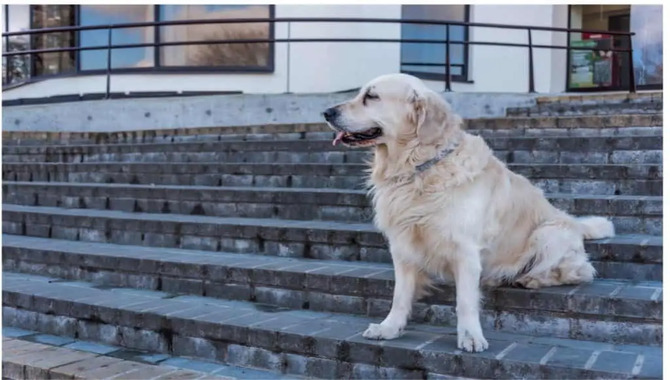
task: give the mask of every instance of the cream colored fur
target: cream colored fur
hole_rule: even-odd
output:
[[[370,325],[363,336],[373,339],[392,339],[401,335],[411,311],[412,302],[422,295],[434,277],[453,277],[456,287],[458,347],[467,351],[482,351],[488,347],[479,320],[480,284],[491,286],[514,283],[530,288],[592,281],[595,271],[584,250],[583,239],[613,236],[614,229],[611,221],[598,217],[576,218],[552,206],[540,190],[523,177],[512,172],[494,155],[483,139],[460,130],[462,121],[444,100],[415,77],[396,74],[380,77],[367,84],[353,100],[336,106],[340,115],[329,123],[334,129],[357,133],[379,126],[384,134],[366,146],[374,145],[374,158],[371,163],[369,182],[375,210],[375,224],[389,240],[396,280],[391,311],[382,323]],[[449,145],[457,146],[454,151],[424,172],[418,173],[415,167],[429,160]],[[369,98],[362,104],[367,93],[379,98]]]

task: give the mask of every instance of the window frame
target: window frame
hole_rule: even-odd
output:
[[[450,66],[462,66],[462,71],[460,75],[451,75],[451,82],[472,83],[469,79],[470,57],[470,44],[464,44],[464,53],[463,64],[456,64],[450,63]],[[428,80],[444,81],[445,77],[444,73],[432,73],[410,70],[403,70],[402,55],[401,53],[400,71],[403,73],[415,76],[421,79]],[[464,22],[469,22],[471,15],[471,5],[465,3],[464,8],[465,19]],[[464,26],[464,42],[469,42],[470,34],[470,26]],[[406,4],[410,6],[415,4]],[[447,4],[450,5],[457,5],[455,4]],[[402,37],[402,30],[401,32],[401,39]]]
[[[199,74],[244,73],[271,73],[275,71],[275,42],[270,42],[268,46],[268,61],[266,65],[260,66],[160,66],[160,46],[154,46],[154,65],[150,67],[132,68],[111,68],[110,72],[113,74],[138,74],[157,73],[180,74],[191,74],[195,73]],[[99,75],[108,73],[106,69],[81,70],[81,63],[80,50],[75,53],[75,60],[74,71],[52,74],[35,75],[34,64],[30,64],[30,76],[24,82],[28,83],[37,80],[88,75]],[[75,5],[74,17],[76,26],[79,26],[81,19],[81,5]],[[269,39],[274,39],[275,35],[275,23],[269,21]],[[159,31],[161,27],[156,24],[154,32],[154,42],[158,43],[160,39]],[[275,18],[275,5],[269,3],[269,18]],[[154,5],[154,21],[158,21],[160,5]],[[80,41],[80,31],[75,31],[74,43],[79,47]],[[34,5],[30,5],[30,28],[33,29],[32,14]],[[4,17],[9,18],[8,11]],[[32,38],[30,44],[32,49]]]

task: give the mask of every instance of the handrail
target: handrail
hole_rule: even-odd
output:
[[[151,21],[132,23],[123,23],[100,25],[71,26],[35,29],[17,32],[4,32],[2,37],[30,34],[38,34],[60,32],[108,29],[149,27],[158,26],[197,25],[208,24],[266,23],[285,22],[319,22],[323,23],[334,22],[389,23],[414,24],[466,26],[525,30],[529,28],[533,30],[542,31],[567,32],[615,35],[629,35],[635,33],[612,31],[534,26],[456,21],[413,19],[369,18],[252,18],[222,19],[200,19]]]
[[[379,42],[412,43],[445,44],[448,41],[439,39],[388,39],[366,38],[293,38],[289,39],[279,38],[271,39],[235,39],[213,40],[191,41],[174,41],[128,44],[106,45],[39,49],[4,52],[3,57],[22,55],[95,50],[139,48],[146,47],[180,46],[187,45],[243,44],[246,43],[257,43],[318,42]],[[529,48],[529,44],[513,43],[508,43],[484,41],[456,41],[452,40],[448,42],[453,45],[473,45],[494,46],[517,47]],[[582,47],[570,47],[571,50],[611,51],[618,52],[630,52],[630,49],[616,49],[618,48],[605,49]],[[557,49],[568,49],[564,46],[531,44],[530,47]]]
[[[77,52],[95,50],[108,50],[106,73],[106,93],[108,98],[110,92],[111,62],[111,52],[115,49],[194,45],[265,43],[313,43],[336,42],[413,43],[444,44],[446,48],[445,64],[416,62],[416,65],[427,66],[445,66],[444,79],[446,91],[451,91],[451,81],[449,49],[450,45],[462,45],[466,48],[471,45],[516,47],[528,49],[529,71],[529,92],[535,92],[533,48],[572,50],[606,51],[627,53],[631,63],[629,75],[629,92],[635,92],[634,70],[632,68],[632,32],[622,32],[538,26],[496,24],[459,21],[377,18],[270,18],[209,19],[154,21],[100,25],[68,26],[1,33],[8,43],[10,37],[51,33],[75,32],[97,30],[107,30],[109,43],[105,46],[81,46],[11,51],[3,52],[2,56],[7,57],[50,53]],[[185,41],[155,41],[148,43],[120,44],[112,44],[112,30],[117,29],[151,27],[163,27],[184,25],[270,23],[274,24],[279,22],[296,23],[308,22],[331,23],[394,23],[444,26],[446,30],[445,39],[329,38],[273,38],[272,33],[270,38]],[[532,31],[551,32],[601,34],[612,36],[626,36],[630,45],[628,49],[614,48],[597,48],[539,44],[532,44]],[[449,38],[449,26],[495,28],[527,31],[527,43],[482,41],[455,41]]]

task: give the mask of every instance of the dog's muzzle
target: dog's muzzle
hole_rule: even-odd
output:
[[[331,122],[332,122],[336,119],[339,114],[339,110],[334,107],[332,107],[327,109],[327,110],[323,112],[323,115],[326,121]]]

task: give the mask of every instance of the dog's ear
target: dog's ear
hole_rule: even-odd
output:
[[[431,91],[426,91],[420,94],[413,90],[410,96],[410,101],[413,107],[411,114],[410,119],[416,126],[417,136],[421,144],[431,144],[441,136],[449,126],[449,114],[448,105],[435,93]]]

